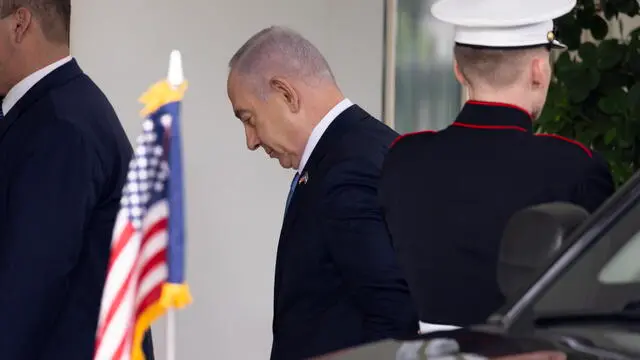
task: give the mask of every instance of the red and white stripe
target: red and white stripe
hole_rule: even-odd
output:
[[[149,208],[143,221],[142,231],[136,231],[129,221],[128,208],[122,207],[117,217],[113,235],[111,254],[102,299],[96,338],[95,360],[127,360],[131,358],[135,325],[139,316],[160,298],[162,286],[167,280],[168,269],[166,258],[168,238],[168,203],[163,200],[155,203]]]

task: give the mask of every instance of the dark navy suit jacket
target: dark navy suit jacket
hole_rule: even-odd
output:
[[[301,174],[307,174],[307,180],[298,183],[285,216],[278,247],[275,278],[275,301],[273,327],[274,338],[271,357],[275,360],[292,359],[304,359],[375,340],[406,335],[417,331],[417,317],[404,279],[400,272],[377,198],[377,185],[384,157],[397,134],[357,106],[352,105],[336,118],[320,139]]]
[[[49,74],[32,87],[0,121],[0,290],[0,358],[22,360],[60,359],[69,360],[87,360],[93,357],[98,314],[110,250],[111,236],[132,149],[112,106],[102,92],[81,70],[73,59]],[[153,357],[149,335],[145,344],[148,360]]]

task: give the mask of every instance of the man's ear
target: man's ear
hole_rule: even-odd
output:
[[[274,77],[269,82],[270,88],[283,98],[285,103],[289,108],[292,113],[296,113],[300,111],[300,100],[299,96],[297,92],[294,88],[289,82],[282,78]]]
[[[463,86],[468,86],[468,84],[458,65],[457,60],[454,59],[453,64],[453,68],[455,76],[459,83]]]
[[[547,59],[539,57],[534,57],[530,64],[530,84],[533,89],[547,86],[551,76],[551,70],[549,61]]]
[[[13,18],[13,26],[12,31],[16,42],[21,43],[24,39],[27,30],[31,25],[33,18],[31,11],[23,7],[21,7],[16,10],[12,16]]]

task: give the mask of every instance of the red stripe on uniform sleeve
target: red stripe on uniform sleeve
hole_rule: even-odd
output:
[[[579,142],[559,135],[553,134],[536,134],[536,136],[539,136],[550,137],[562,140],[573,144],[578,146],[582,149],[587,153],[589,157],[593,157],[593,154],[591,150],[583,144]]]

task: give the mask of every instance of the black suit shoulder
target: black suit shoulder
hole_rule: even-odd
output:
[[[99,190],[105,195],[104,200],[108,198],[112,200],[120,195],[128,164],[131,158],[133,150],[124,130],[112,106],[104,94],[90,78],[82,73],[57,87],[53,88],[22,113],[21,120],[32,122],[29,132],[33,146],[54,146],[74,140],[83,145],[83,151],[74,154],[72,161],[84,161],[90,166],[95,180],[102,185]]]
[[[341,121],[339,130],[326,135],[335,138],[331,141],[331,146],[327,149],[328,161],[325,162],[331,166],[339,163],[361,161],[375,165],[374,167],[379,172],[385,157],[394,139],[398,137],[397,133],[385,124],[375,118],[357,105],[354,105],[343,112],[342,116],[334,121]]]
[[[96,161],[105,175],[105,180],[109,188],[107,192],[116,197],[120,195],[122,186],[133,151],[131,144],[113,107],[104,93],[89,77],[84,74],[51,93],[51,103],[55,107],[51,110],[59,120],[71,123],[78,128],[83,137],[90,143],[96,157]],[[86,105],[81,107],[73,105],[69,103],[74,97]]]
[[[340,141],[336,144],[345,152],[355,151],[382,146],[388,148],[399,134],[382,122],[371,115],[357,105],[354,105],[345,111],[346,119],[341,119],[347,122],[345,126]]]

